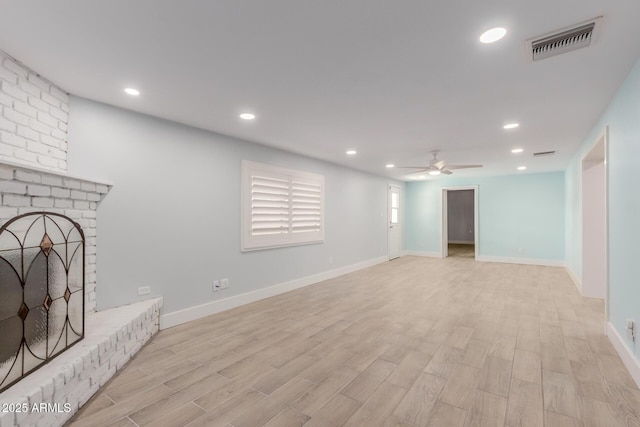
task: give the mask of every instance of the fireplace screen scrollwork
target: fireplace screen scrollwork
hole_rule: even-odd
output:
[[[40,212],[22,215],[11,219],[0,228],[0,392],[35,370],[84,337],[84,235],[79,225],[63,215],[52,213]]]

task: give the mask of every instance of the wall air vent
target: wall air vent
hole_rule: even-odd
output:
[[[527,41],[527,55],[531,61],[537,61],[591,45],[595,41],[596,31],[600,28],[602,16],[566,29],[534,38]]]
[[[555,154],[557,152],[554,150],[552,151],[548,151],[533,153],[533,156],[536,157],[550,156]]]

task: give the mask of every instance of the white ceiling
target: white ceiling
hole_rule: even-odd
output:
[[[482,1],[390,0],[163,0],[19,0],[0,0],[0,48],[75,95],[403,180],[407,171],[385,169],[385,164],[427,164],[430,150],[441,149],[441,157],[451,163],[482,163],[483,169],[455,171],[456,176],[512,174],[520,164],[528,166],[527,173],[564,169],[640,55],[640,2],[625,0],[486,0]],[[534,63],[527,62],[524,45],[529,38],[575,24],[603,14],[601,32],[593,46]],[[484,30],[501,25],[510,31],[501,42],[483,46],[477,39]],[[127,85],[139,88],[142,96],[133,99],[122,92]],[[239,112],[252,111],[258,116],[253,123],[238,119]],[[533,159],[532,152],[558,150],[557,156]],[[518,129],[506,132],[501,126],[511,120],[522,123]],[[355,158],[344,155],[349,147],[359,151]],[[526,151],[516,156],[509,151],[518,145]]]

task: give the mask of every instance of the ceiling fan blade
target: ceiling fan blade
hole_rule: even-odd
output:
[[[443,169],[443,168],[445,165],[446,164],[444,160],[441,160],[439,161],[432,166],[434,166],[439,169]]]
[[[445,169],[441,170],[442,175],[443,174],[448,175],[450,175],[454,173],[452,172],[451,171],[447,169]]]
[[[446,165],[447,169],[451,170],[460,169],[475,168],[482,167],[482,165]]]
[[[429,166],[421,166],[395,166],[395,168],[400,168],[417,169],[424,169],[428,167]]]
[[[421,170],[415,171],[408,173],[411,174],[416,174],[425,173],[429,172],[430,169],[425,169]]]

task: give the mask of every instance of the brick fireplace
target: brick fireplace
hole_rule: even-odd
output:
[[[108,194],[111,186],[107,183],[69,176],[60,172],[0,161],[0,227],[16,216],[38,212],[46,212],[63,215],[71,219],[81,227],[85,242],[84,283],[85,338],[81,341],[17,383],[0,393],[0,404],[29,410],[0,412],[0,426],[39,425],[61,425],[126,363],[159,328],[159,311],[163,300],[156,299],[104,311],[96,312],[97,209],[100,201]],[[34,411],[42,403],[50,405],[43,407],[61,409],[54,411]]]
[[[75,292],[84,302],[84,338],[75,341],[73,346],[62,352],[55,352],[55,358],[45,360],[43,366],[16,382],[10,380],[11,385],[0,393],[0,427],[17,426],[61,426],[140,349],[159,328],[159,313],[163,300],[159,298],[97,312],[97,209],[112,187],[109,183],[82,177],[71,176],[67,172],[67,127],[69,116],[68,94],[42,76],[0,50],[0,227],[20,215],[46,212],[67,217],[81,229],[84,239],[84,292]],[[21,306],[17,316],[13,313],[5,314],[27,321],[28,315],[27,309]],[[41,310],[48,310],[52,301],[44,297]],[[60,302],[66,297],[49,294],[51,300]],[[10,371],[0,360],[0,373]],[[21,333],[21,348],[25,348],[25,335]],[[42,243],[45,251],[50,247],[45,238]]]

